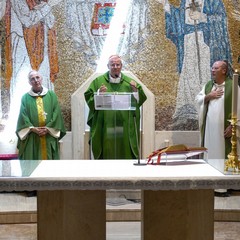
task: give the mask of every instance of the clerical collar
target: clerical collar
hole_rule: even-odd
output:
[[[36,92],[38,93],[34,92],[31,88],[30,91],[29,90],[28,94],[35,97],[39,96],[43,96],[46,95],[47,91],[48,93],[48,89],[43,86],[42,87],[42,91],[40,92]]]
[[[41,86],[41,89],[39,91],[35,91],[33,88],[32,91],[38,95],[40,95],[42,93],[43,89]]]
[[[214,82],[214,86],[219,87],[225,86],[225,81],[221,84],[217,84],[219,83]]]
[[[112,83],[120,83],[121,79],[121,72],[120,74],[117,78],[113,78],[110,74],[109,72],[109,82]]]

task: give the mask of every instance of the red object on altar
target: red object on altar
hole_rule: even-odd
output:
[[[151,164],[160,164],[161,159],[162,155],[166,154],[167,155],[183,155],[186,157],[190,157],[196,155],[203,154],[201,153],[207,152],[207,148],[203,147],[189,147],[183,144],[177,144],[179,145],[174,145],[167,147],[162,148],[155,151],[150,154],[147,158],[148,162],[146,163]],[[152,160],[156,157],[156,161]]]
[[[0,160],[9,160],[18,159],[18,154],[0,154]]]

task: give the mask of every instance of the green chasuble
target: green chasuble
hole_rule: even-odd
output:
[[[120,83],[109,83],[109,71],[94,80],[90,85],[88,89],[85,93],[85,99],[89,108],[89,113],[87,122],[90,127],[90,141],[92,148],[94,159],[138,159],[138,148],[140,129],[140,107],[147,98],[140,84],[137,84],[139,99],[137,103],[136,110],[95,110],[94,103],[94,95],[103,84],[107,87],[107,92],[132,92],[132,89],[129,83],[132,79],[121,73],[121,79]],[[136,131],[138,136],[138,140],[136,137]]]
[[[62,116],[59,104],[57,98],[56,94],[52,91],[48,91],[45,95],[36,96],[32,96],[28,93],[22,96],[20,112],[17,124],[17,128],[16,132],[18,137],[19,160],[28,160],[59,159],[59,141],[66,133]],[[35,133],[30,131],[25,139],[21,140],[18,134],[19,130],[26,129],[32,127],[40,127],[45,126],[60,131],[60,138],[53,137],[49,132],[47,135],[40,137]]]

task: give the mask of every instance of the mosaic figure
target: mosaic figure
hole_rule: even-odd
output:
[[[198,119],[196,104],[194,101],[196,94],[201,90],[203,86],[210,78],[210,67],[217,59],[224,59],[231,62],[231,52],[228,33],[226,12],[222,0],[199,0],[195,1],[189,0],[182,0],[179,7],[175,7],[169,4],[167,0],[160,1],[164,5],[166,25],[166,36],[175,44],[177,51],[177,67],[179,74],[179,82],[177,95],[175,112],[173,116],[173,120],[172,129],[191,130],[195,130],[199,127],[197,123]],[[191,125],[195,129],[184,129],[187,124],[188,128]],[[189,121],[193,123],[189,125]]]
[[[108,30],[111,20],[115,13],[116,0],[91,0],[87,1],[83,0],[65,0],[66,8],[66,34],[73,39],[77,50],[83,53],[87,63],[91,65],[96,66],[103,53],[102,51],[107,37],[108,37]],[[107,47],[109,52],[114,53],[118,53],[125,60],[130,58],[136,60],[133,55],[142,49],[141,45],[144,40],[143,33],[146,28],[146,18],[147,4],[145,0],[129,0],[128,5],[126,0],[124,4],[129,6],[127,17],[127,19],[117,19],[123,23],[121,29],[119,29],[119,39],[117,43],[117,50],[109,45]],[[102,15],[97,15],[97,12]],[[108,63],[106,62],[104,66]]]
[[[6,4],[6,0],[1,0],[0,3],[0,20],[2,19],[5,13]],[[0,86],[0,122],[1,124],[2,114],[2,108],[1,93],[1,83]],[[2,63],[1,59],[2,47],[0,44],[0,67]],[[1,73],[0,76],[1,77]],[[1,79],[0,80],[1,82]]]
[[[54,17],[52,13],[52,7],[59,3],[62,0],[47,0],[43,1],[31,0],[7,0],[5,16],[6,34],[6,45],[5,49],[6,61],[6,87],[10,87],[10,101],[11,105],[10,110],[9,119],[15,126],[16,114],[18,113],[20,105],[20,100],[23,93],[29,90],[29,85],[27,81],[25,81],[28,72],[32,69],[38,70],[43,76],[43,85],[48,89],[53,90],[53,83],[58,72],[58,60],[56,48],[56,39],[54,27]]]

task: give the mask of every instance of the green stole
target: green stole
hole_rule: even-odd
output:
[[[225,82],[224,99],[224,130],[226,129],[229,124],[230,124],[228,120],[231,119],[232,99],[232,81],[230,78],[226,78]],[[205,129],[206,125],[206,120],[208,109],[208,104],[209,106],[208,102],[206,105],[206,110],[204,115],[202,128],[201,130],[201,134],[202,140],[201,145],[204,146]],[[227,156],[231,151],[231,138],[225,138],[225,157],[227,160]],[[205,95],[209,94],[211,91],[214,83],[211,79],[205,86]]]

